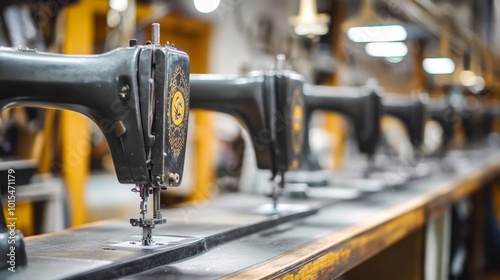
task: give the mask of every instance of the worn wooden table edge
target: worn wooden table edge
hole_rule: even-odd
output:
[[[313,276],[325,279],[331,279],[340,276],[372,256],[385,249],[424,226],[426,222],[438,217],[455,202],[469,196],[483,187],[485,183],[494,179],[500,172],[500,161],[494,161],[471,173],[460,176],[455,180],[445,183],[434,189],[388,209],[383,210],[362,222],[339,231],[334,232],[304,245],[298,248],[264,262],[252,266],[224,277],[220,279],[309,279]]]

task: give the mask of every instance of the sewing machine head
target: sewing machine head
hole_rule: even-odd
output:
[[[411,98],[407,96],[399,96],[396,94],[389,96],[384,96],[383,105],[384,113],[395,117],[401,121],[406,128],[414,149],[418,150],[423,142],[425,121],[427,117],[427,107],[424,103],[421,98]]]
[[[289,170],[299,169],[302,144],[304,140],[304,114],[303,83],[302,76],[294,72],[277,68],[269,71],[255,71],[243,76],[213,75],[191,75],[191,108],[211,110],[230,114],[239,119],[249,132],[255,153],[258,167],[262,169],[270,169],[272,173],[272,179],[279,187],[276,192],[280,192],[284,185],[284,173]]]
[[[311,115],[316,110],[324,110],[337,112],[345,116],[351,121],[354,126],[356,139],[360,152],[372,158],[379,140],[380,132],[380,121],[382,113],[381,94],[381,88],[375,86],[353,87],[335,87],[306,85],[304,88],[304,96],[306,107],[306,128]],[[304,157],[308,157],[309,145],[308,141],[304,141]],[[316,165],[313,163],[308,163],[312,166]],[[306,133],[306,140],[308,138]]]
[[[153,41],[145,45],[136,45],[136,41],[132,40],[129,48],[120,48],[105,54],[90,56],[72,56],[56,54],[40,53],[35,50],[2,48],[0,52],[0,84],[2,91],[0,98],[0,107],[4,108],[16,105],[53,107],[75,111],[85,115],[91,119],[100,127],[106,138],[110,149],[118,179],[122,183],[130,183],[138,185],[133,190],[140,192],[142,199],[141,210],[142,217],[131,221],[132,225],[144,227],[146,236],[143,244],[150,242],[151,229],[157,224],[166,221],[161,216],[159,200],[159,191],[169,186],[178,186],[182,179],[188,122],[189,100],[189,60],[187,54],[168,45],[159,45],[159,24],[153,24]],[[153,193],[153,219],[147,218],[147,197]]]
[[[484,101],[480,95],[472,94],[466,87],[459,85],[449,85],[444,88],[448,93],[450,102],[460,120],[464,135],[465,136],[467,145],[473,145],[484,140],[492,130],[493,122],[493,112]]]
[[[439,123],[443,131],[441,139],[441,152],[443,153],[447,150],[450,143],[454,135],[454,131],[456,122],[456,113],[454,107],[446,100],[432,100],[432,98],[428,104],[428,108],[430,116],[433,120]]]
[[[492,131],[494,115],[493,113],[487,105],[477,101],[473,98],[470,99],[473,101],[464,101],[463,103],[453,104],[456,112],[460,119],[467,146],[476,145],[485,140],[491,131]]]

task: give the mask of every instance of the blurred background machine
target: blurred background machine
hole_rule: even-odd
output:
[[[152,22],[160,23],[162,43],[186,52],[190,59],[190,71],[193,75],[193,108],[190,112],[183,181],[181,186],[162,193],[158,206],[191,217],[202,210],[181,210],[188,205],[204,205],[228,195],[271,194],[276,200],[287,177],[294,183],[312,185],[311,181],[325,182],[326,173],[331,183],[352,190],[346,179],[354,179],[368,190],[372,185],[362,177],[368,161],[371,179],[385,182],[390,188],[374,188],[369,192],[357,190],[346,203],[345,220],[331,220],[336,226],[356,220],[369,204],[374,207],[397,200],[415,187],[421,190],[436,180],[451,184],[494,155],[499,146],[500,118],[498,107],[500,84],[500,4],[493,0],[418,0],[404,1],[376,0],[337,1],[307,0],[246,1],[214,0],[23,0],[1,2],[0,46],[17,48],[20,53],[31,50],[70,54],[100,54],[130,45],[130,37],[144,44],[150,39]],[[0,121],[0,176],[5,177],[9,168],[17,171],[16,194],[17,227],[26,237],[101,220],[137,215],[139,201],[136,194],[124,192],[115,175],[119,167],[109,148],[109,140],[96,125],[87,118],[72,112],[47,108],[16,107],[2,111]],[[498,270],[498,220],[500,216],[498,183],[485,166],[478,169],[484,171],[455,190],[430,192],[437,197],[425,211],[425,233],[416,232],[412,244],[424,243],[426,258],[425,271],[412,274],[413,279],[476,279],[490,270]],[[308,110],[308,91],[345,89],[346,100],[356,100],[357,107],[332,100],[334,108],[322,100],[313,105],[323,110]],[[374,255],[386,256],[379,250],[361,258],[365,264],[344,277],[351,279],[362,278],[391,262],[388,256],[366,260]],[[293,103],[293,90],[281,90],[282,83],[291,82],[304,83],[304,110],[290,116],[291,109],[274,105]],[[253,90],[262,94],[250,101],[241,96],[240,88],[245,88],[243,77],[252,77],[250,73],[264,73]],[[323,171],[306,173],[307,180],[287,173],[300,167],[299,156],[314,156],[314,167]],[[304,132],[303,146],[298,153],[288,141],[294,138],[294,127]],[[364,108],[371,104],[376,110],[376,102],[361,102],[382,98],[383,116]],[[356,94],[375,85],[385,93]],[[8,211],[8,194],[3,191],[4,211]],[[216,97],[232,96],[239,97],[223,103]],[[400,258],[402,271],[412,257]],[[276,56],[285,58],[276,70]],[[284,73],[298,73],[299,79],[290,78]],[[8,191],[8,185],[1,177],[0,186]],[[322,220],[316,222],[326,228],[332,225]],[[481,180],[481,191],[471,186]],[[305,205],[314,200],[296,199]],[[489,222],[483,226],[477,221],[483,218]],[[269,140],[265,134],[268,128],[272,132]],[[302,127],[294,122],[303,117]],[[409,224],[416,225],[420,221],[414,218]],[[275,101],[266,99],[275,92]],[[402,201],[403,208],[412,204]],[[219,86],[227,82],[227,90]]]
[[[382,90],[375,85],[369,85],[361,87],[338,87],[305,85],[306,121],[306,136],[302,150],[304,168],[300,171],[291,174],[295,175],[288,181],[292,183],[310,186],[328,186],[345,187],[352,190],[372,188],[374,184],[383,184],[385,183],[363,180],[369,177],[374,170],[375,154],[380,143],[382,108]],[[321,110],[338,113],[347,119],[353,128],[358,151],[365,159],[347,159],[345,165],[355,165],[354,170],[345,170],[348,168],[342,168],[341,172],[322,171],[322,166],[319,161],[320,153],[313,153],[310,146],[315,144],[308,139],[314,139],[314,131],[309,129],[309,123],[315,110]],[[322,196],[327,194],[322,190]],[[345,177],[351,177],[347,181]],[[378,186],[378,190],[384,187]]]
[[[284,67],[286,62],[284,55],[278,55],[275,71],[259,72],[252,72],[246,77],[233,77],[209,75],[195,75],[191,76],[192,107],[196,109],[207,109],[230,114],[242,121],[249,133],[254,148],[257,167],[263,169],[267,169],[271,171],[269,196],[272,198],[273,206],[270,213],[279,213],[277,202],[285,188],[285,171],[298,169],[300,165],[301,149],[305,131],[304,118],[304,104],[302,76],[292,71],[286,71]]]

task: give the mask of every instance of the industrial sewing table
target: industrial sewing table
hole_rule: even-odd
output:
[[[28,267],[14,273],[0,272],[0,279],[53,279],[70,278],[106,279],[123,277],[127,279],[162,279],[168,277],[179,279],[252,279],[269,278],[292,279],[298,277],[329,279],[342,275],[366,260],[425,226],[427,222],[439,216],[456,201],[469,196],[480,189],[487,182],[494,181],[500,169],[500,154],[491,152],[488,157],[474,163],[454,175],[444,174],[413,182],[402,188],[373,194],[354,200],[341,202],[325,200],[287,200],[282,202],[300,205],[296,210],[280,217],[268,217],[251,213],[252,209],[269,202],[265,197],[236,194],[224,196],[207,203],[164,211],[169,223],[156,229],[155,234],[159,243],[154,249],[140,249],[139,245],[129,244],[130,237],[140,233],[125,220],[104,221],[60,232],[27,238]]]

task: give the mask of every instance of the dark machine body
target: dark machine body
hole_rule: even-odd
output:
[[[454,108],[448,101],[444,100],[431,100],[428,104],[428,108],[430,117],[435,121],[439,123],[443,131],[442,137],[442,141],[440,150],[439,155],[443,156],[449,148],[451,140],[453,140],[456,121],[456,113]]]
[[[474,105],[466,104],[459,106],[455,107],[455,110],[460,118],[467,145],[468,147],[472,147],[486,140],[487,137],[492,130],[494,118],[494,114],[495,110],[492,110],[482,104],[476,103]]]
[[[489,121],[489,122],[486,127],[486,133],[489,134],[493,132],[499,133],[499,132],[496,127],[497,122],[500,120],[500,106],[498,105],[490,105],[486,107],[486,114],[488,115]]]
[[[485,103],[484,97],[480,94],[472,94],[469,89],[461,85],[449,85],[444,88],[448,92],[448,97],[452,104],[454,110],[462,126],[467,146],[472,147],[479,144],[480,142],[484,141],[492,130],[493,124],[495,117],[495,111],[494,107],[488,106]]]
[[[380,89],[368,87],[335,87],[306,85],[304,88],[304,96],[306,107],[306,120],[310,119],[313,112],[317,110],[333,111],[341,114],[348,118],[354,126],[355,134],[359,150],[363,154],[367,155],[370,160],[373,157],[380,137],[380,121],[382,114],[382,109]],[[312,157],[310,150],[308,132],[305,136],[303,147],[304,166],[310,169],[320,169],[316,159]],[[309,126],[308,121],[306,121],[306,131],[307,133]]]
[[[304,138],[304,108],[302,76],[294,72],[283,70],[259,72],[253,72],[245,76],[201,75],[191,75],[191,108],[217,111],[229,114],[239,119],[249,132],[255,153],[258,167],[262,169],[270,169],[272,173],[272,180],[277,181],[278,188],[273,190],[273,198],[276,200],[283,188],[284,175],[286,171],[299,168],[302,145]]]
[[[430,116],[428,109],[428,104],[423,102],[421,98],[411,98],[404,96],[392,96],[384,99],[384,109],[385,113],[398,119],[402,122],[407,131],[412,148],[409,158],[403,158],[397,157],[396,161],[383,168],[385,170],[391,170],[401,178],[399,185],[404,185],[405,181],[425,178],[431,176],[437,167],[427,162],[422,161],[425,155],[423,147],[424,141],[424,133],[426,121]]]
[[[143,46],[116,50],[105,54],[92,56],[70,56],[11,49],[0,49],[1,92],[0,105],[2,109],[13,106],[34,106],[49,107],[72,110],[87,116],[99,126],[107,139],[115,167],[117,177],[120,183],[141,184],[153,183],[160,186],[179,185],[179,182],[172,184],[168,183],[167,174],[176,173],[182,176],[184,150],[176,158],[168,141],[154,141],[158,138],[167,138],[168,122],[169,85],[174,73],[173,65],[179,65],[188,75],[189,67],[187,56],[181,52],[164,47],[160,48],[142,47]],[[148,81],[154,73],[155,85]],[[150,149],[159,152],[147,154]],[[157,61],[153,69],[153,58]]]
[[[142,46],[136,46],[135,41],[131,41],[131,47],[118,49],[101,55],[83,56],[40,53],[34,50],[24,49],[0,48],[0,109],[16,106],[48,107],[71,110],[85,115],[97,124],[106,137],[114,163],[117,177],[120,183],[137,185],[133,190],[141,194],[141,218],[131,219],[132,226],[141,226],[143,230],[142,245],[150,245],[153,226],[167,221],[161,215],[159,200],[159,191],[170,186],[179,186],[182,179],[188,119],[189,101],[189,60],[187,54],[172,47],[159,44],[159,25],[153,25],[153,44]],[[152,207],[148,210],[148,196],[153,195]],[[148,217],[147,212],[152,213],[152,217]],[[2,242],[1,246],[8,246]]]
[[[404,125],[408,133],[412,145],[415,150],[418,150],[423,143],[425,122],[427,118],[428,112],[426,106],[419,98],[413,99],[406,97],[393,96],[389,97],[384,97],[383,104],[384,113],[399,119]]]

